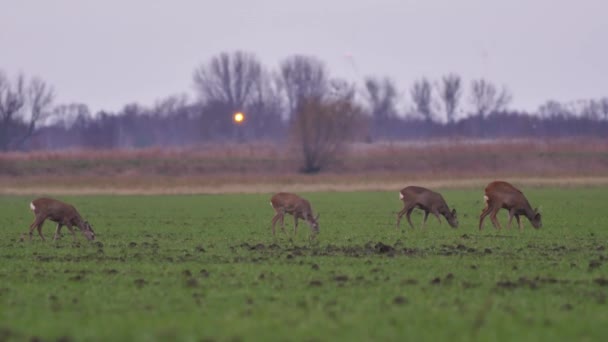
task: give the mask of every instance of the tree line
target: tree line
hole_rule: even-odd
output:
[[[262,140],[291,143],[303,154],[307,171],[318,170],[323,161],[339,151],[344,141],[355,140],[364,141],[418,139],[434,137],[468,137],[472,138],[527,137],[605,136],[608,131],[608,97],[569,104],[548,101],[531,114],[511,110],[512,94],[505,86],[501,87],[486,79],[474,79],[467,83],[457,73],[449,73],[437,80],[422,78],[414,81],[407,91],[402,91],[390,77],[367,77],[358,84],[332,75],[324,63],[314,56],[296,55],[283,59],[276,69],[269,69],[252,53],[237,51],[220,53],[195,68],[192,78],[196,98],[190,99],[185,95],[169,96],[148,107],[133,103],[116,112],[100,111],[93,114],[84,103],[54,104],[54,88],[39,78],[28,78],[22,74],[12,79],[0,70],[0,150],[59,149],[78,147],[93,148],[133,148],[153,146],[180,146],[214,142]],[[245,122],[236,125],[231,119],[234,112],[245,112]]]

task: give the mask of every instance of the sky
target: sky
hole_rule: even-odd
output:
[[[513,94],[512,109],[532,111],[549,99],[565,102],[608,96],[608,1],[602,0],[309,0],[223,0],[219,1],[191,0],[0,0],[0,69],[11,78],[22,72],[29,76],[38,76],[53,86],[57,95],[55,103],[86,103],[93,112],[101,110],[117,111],[130,102],[150,106],[160,98],[185,93],[194,98],[192,75],[195,68],[220,52],[242,50],[252,52],[270,69],[276,68],[282,59],[293,54],[313,55],[326,62],[332,75],[361,83],[365,76],[391,77],[406,98],[411,83],[422,77],[437,79],[449,72],[459,73],[468,86],[472,79],[484,77],[499,85],[506,85]]]

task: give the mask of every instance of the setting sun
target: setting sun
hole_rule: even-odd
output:
[[[245,118],[244,114],[242,112],[238,112],[234,114],[233,119],[234,122],[239,124],[243,122]]]

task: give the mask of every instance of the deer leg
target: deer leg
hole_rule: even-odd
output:
[[[424,228],[424,226],[427,220],[429,215],[429,211],[425,210],[424,216],[421,228]]]
[[[396,229],[398,229],[400,225],[400,222],[404,214],[408,213],[408,223],[409,221],[409,213],[411,213],[412,207],[410,204],[406,203],[404,206],[404,208],[397,214],[397,218]],[[410,221],[410,223],[413,229],[413,226]]]
[[[509,218],[507,226],[507,229],[510,229],[512,224],[512,220],[514,216],[514,210],[512,209],[510,210],[509,211]]]
[[[54,234],[53,240],[57,240],[60,236],[60,232],[62,227],[62,224],[60,223],[58,223],[56,229],[55,236]]]
[[[498,222],[497,216],[496,216],[499,210],[500,209],[494,209],[491,214],[490,217],[491,220],[494,226],[499,230],[503,229],[502,228],[499,221]]]
[[[66,226],[71,233],[73,237],[74,241],[76,241],[77,240],[76,235],[76,234],[73,229],[72,226],[68,224],[67,226],[66,224]]]
[[[45,240],[45,239],[41,231],[45,220],[43,219],[41,219],[37,225],[35,227],[38,232],[39,235],[44,242]],[[30,239],[32,234],[32,232],[31,230],[30,233]]]
[[[523,225],[521,221],[520,222],[520,217],[519,215],[515,215],[516,221],[517,221],[520,232],[523,231]]]
[[[45,239],[42,233],[42,229],[41,231],[43,225],[42,224],[42,223],[38,225],[37,228],[38,233],[42,240],[45,241]]]
[[[400,223],[400,221],[402,217],[407,211],[406,207],[404,207],[401,211],[397,213],[397,216],[396,229],[399,229]]]
[[[442,221],[441,221],[439,213],[437,211],[433,211],[433,215],[438,219],[440,226],[442,223]]]
[[[286,232],[285,233],[284,221],[284,214],[286,213],[282,212],[280,217],[281,223],[281,229],[285,234]]]
[[[33,231],[37,225],[37,221],[36,220],[30,225],[29,230],[29,240],[31,241],[32,239]]]
[[[491,210],[486,201],[486,206],[482,211],[481,216],[480,214],[479,228],[480,232],[483,228],[483,222],[488,214],[492,211]]]
[[[294,235],[297,235],[298,220],[298,216],[296,215],[294,215]]]
[[[273,234],[274,236],[275,234],[275,228],[276,220],[278,216],[275,214],[271,220],[271,227]]]
[[[278,211],[273,218],[272,217],[271,223],[273,235],[275,235],[275,227],[276,223],[278,220],[281,214]]]
[[[411,220],[411,213],[412,213],[414,208],[412,207],[413,208],[409,208],[406,214],[406,217],[408,222],[412,229],[414,229],[414,226]]]
[[[29,231],[29,239],[31,242],[33,235],[33,233],[34,229],[35,229],[44,222],[44,218],[37,216],[36,216],[33,222],[30,226]]]

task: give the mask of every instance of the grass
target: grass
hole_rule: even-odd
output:
[[[484,231],[477,231],[477,217],[483,205],[480,190],[444,190],[444,198],[459,211],[460,228],[454,230],[430,217],[426,229],[410,229],[404,219],[401,230],[394,229],[395,213],[402,208],[396,192],[304,193],[320,214],[321,234],[316,242],[310,242],[308,227],[301,223],[297,236],[293,236],[291,217],[286,220],[288,235],[278,230],[274,238],[268,225],[273,213],[268,203],[271,194],[170,196],[61,196],[63,200],[73,203],[95,228],[99,240],[90,244],[80,234],[76,243],[67,233],[59,242],[21,241],[17,239],[33,220],[27,206],[32,197],[0,196],[0,339],[24,340],[38,337],[44,340],[173,340],[180,341],[219,340],[453,340],[458,341],[487,340],[606,340],[608,333],[605,317],[608,276],[606,258],[608,217],[602,214],[608,199],[607,187],[587,188],[532,188],[524,190],[532,204],[542,206],[544,228],[535,231],[527,221],[523,233],[516,229],[495,231],[487,219]],[[50,239],[55,227],[48,221],[42,232]],[[416,225],[422,220],[419,212],[412,216]],[[500,213],[501,224],[506,225],[506,213]]]

